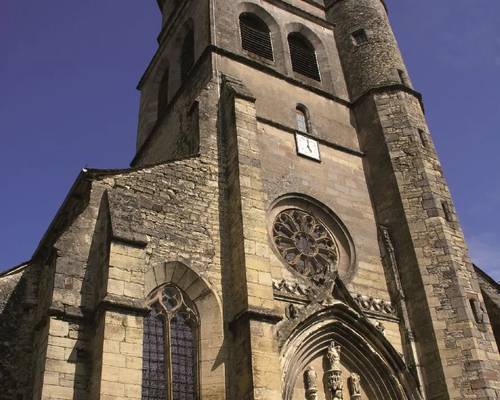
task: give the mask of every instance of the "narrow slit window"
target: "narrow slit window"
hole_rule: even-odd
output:
[[[293,71],[294,71],[302,75],[317,81],[321,81],[316,52],[312,44],[302,35],[298,33],[291,33],[288,38],[289,47]]]
[[[405,78],[405,74],[403,70],[399,69],[397,69],[398,75],[401,83],[404,84],[405,84],[406,79]]]
[[[256,16],[248,13],[244,13],[239,17],[240,25],[241,43],[243,49],[249,52],[271,61],[274,60],[273,50],[271,37],[271,33],[266,23]]]
[[[397,69],[398,74],[400,82],[404,85],[409,87],[411,86],[407,73],[402,69]]]
[[[443,211],[446,221],[451,222],[452,222],[452,215],[450,207],[448,202],[444,201],[441,202]]]
[[[364,29],[360,29],[352,33],[352,36],[355,44],[359,46],[360,45],[365,43],[368,42],[368,37],[366,32]]]
[[[418,129],[418,134],[421,144],[423,147],[427,147],[428,145],[428,141],[426,133],[422,130]]]
[[[158,118],[161,118],[165,113],[168,105],[169,97],[169,91],[168,93],[169,85],[169,70],[167,69],[164,73],[160,84],[158,98]]]
[[[182,46],[181,57],[181,81],[184,82],[189,74],[190,71],[193,66],[195,57],[194,52],[194,33],[191,29],[187,34],[185,38]]]

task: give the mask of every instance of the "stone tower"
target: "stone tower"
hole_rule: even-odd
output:
[[[413,89],[382,0],[157,0],[163,17],[158,49],[139,84],[141,95],[136,155],[129,170],[82,170],[31,260],[0,275],[0,399],[277,400],[497,399],[500,394],[498,325],[500,290],[496,283],[472,265],[425,119],[421,95]]]

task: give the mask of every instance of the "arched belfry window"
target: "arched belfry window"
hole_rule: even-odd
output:
[[[182,47],[181,54],[181,80],[184,82],[188,75],[194,63],[194,57],[195,59],[194,50],[194,33],[192,29],[186,34]]]
[[[239,16],[242,48],[252,53],[264,58],[272,61],[274,60],[272,43],[270,30],[266,23],[253,14],[248,13],[244,13]]]
[[[195,307],[191,300],[177,286],[169,284],[154,292],[148,299],[148,303],[151,308],[151,312],[144,320],[143,361],[142,400],[199,400],[198,379],[198,363],[199,318]]]
[[[307,110],[304,106],[300,105],[299,104],[296,108],[296,118],[297,130],[301,132],[308,133],[310,133],[310,123]]]
[[[295,72],[315,80],[320,81],[321,79],[315,49],[313,45],[300,33],[296,32],[289,34],[288,38],[292,67]]]

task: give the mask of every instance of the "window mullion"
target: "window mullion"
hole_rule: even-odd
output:
[[[171,315],[167,314],[165,317],[165,361],[166,369],[167,391],[167,400],[173,400],[173,371],[172,364],[171,341]]]

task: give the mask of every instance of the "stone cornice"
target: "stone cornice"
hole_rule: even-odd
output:
[[[254,308],[250,308],[243,311],[236,315],[234,319],[229,323],[230,330],[235,331],[237,325],[242,322],[255,321],[265,322],[271,324],[276,324],[282,320],[283,316],[275,310],[259,309]]]

